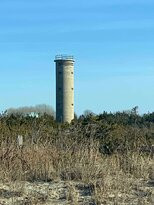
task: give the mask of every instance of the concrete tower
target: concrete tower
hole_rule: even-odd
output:
[[[70,123],[74,118],[74,60],[73,56],[70,56],[58,55],[55,57],[56,69],[56,120],[59,122],[68,122]]]

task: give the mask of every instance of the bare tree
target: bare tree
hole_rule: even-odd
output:
[[[11,108],[7,109],[7,110],[6,114],[9,115],[14,114],[29,115],[42,115],[47,114],[53,116],[55,116],[55,112],[51,106],[44,104],[39,104],[41,105],[31,106],[27,106],[16,108]]]

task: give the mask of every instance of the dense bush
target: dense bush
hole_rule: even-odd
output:
[[[53,116],[45,114],[32,115],[19,113],[5,113],[0,115],[0,182],[3,188],[7,183],[8,190],[1,189],[1,196],[9,190],[14,193],[12,190],[22,190],[23,201],[19,204],[27,204],[27,199],[29,204],[40,204],[37,200],[42,200],[42,195],[36,195],[36,190],[33,198],[33,192],[27,195],[26,185],[29,184],[32,190],[40,184],[46,187],[43,191],[43,205],[44,199],[48,200],[50,196],[55,201],[52,194],[52,190],[49,185],[57,183],[53,190],[59,191],[59,184],[65,184],[65,195],[59,200],[65,200],[66,204],[81,204],[77,185],[81,187],[93,204],[114,204],[125,204],[137,204],[149,204],[152,194],[151,188],[147,189],[147,183],[150,184],[153,179],[154,168],[152,151],[150,149],[154,143],[154,113],[139,116],[135,109],[129,112],[105,113],[98,115],[88,111],[78,118],[77,117],[70,123],[60,124],[56,122]],[[17,138],[21,134],[25,140],[23,146],[17,146]],[[146,193],[142,197],[137,193]],[[88,191],[90,196],[87,195],[87,187]],[[14,196],[11,200],[14,202]]]
[[[0,143],[6,143],[8,144],[16,141],[18,135],[22,135],[24,137],[24,141],[31,143],[52,143],[56,139],[62,136],[66,136],[71,139],[73,138],[79,142],[81,141],[90,142],[90,139],[94,139],[99,142],[100,146],[100,152],[110,154],[117,151],[122,152],[126,150],[134,150],[145,145],[149,148],[154,142],[154,113],[145,114],[141,117],[136,111],[136,109],[132,109],[132,110],[128,112],[124,112],[110,113],[105,112],[99,115],[96,115],[91,112],[85,114],[76,119],[70,124],[62,124],[56,123],[53,116],[45,114],[36,116],[16,114],[9,114],[5,113],[0,115]]]

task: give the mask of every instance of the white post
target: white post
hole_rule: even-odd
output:
[[[22,135],[18,135],[17,140],[18,146],[21,147],[23,146],[23,136]]]

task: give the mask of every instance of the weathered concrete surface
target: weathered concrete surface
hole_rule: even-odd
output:
[[[57,59],[59,60],[55,60],[56,64],[56,120],[59,122],[68,122],[70,123],[74,118],[74,60],[68,60],[62,59],[64,60]]]

